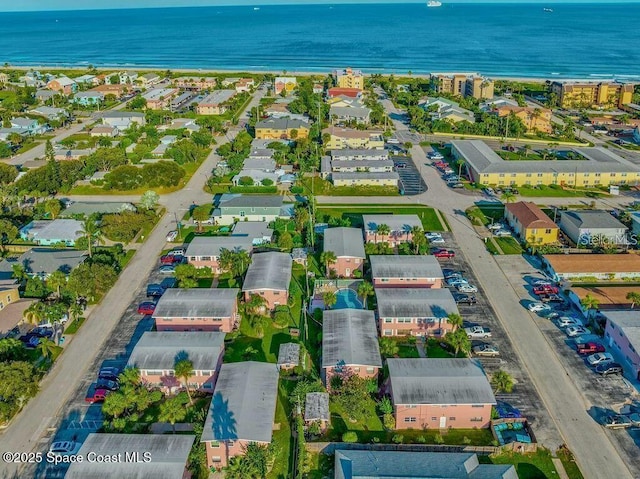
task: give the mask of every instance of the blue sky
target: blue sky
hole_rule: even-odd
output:
[[[0,11],[27,11],[95,9],[118,8],[172,7],[178,6],[242,5],[297,4],[379,3],[396,3],[388,0],[260,0],[0,0]],[[503,0],[443,0],[443,3],[538,3],[548,5],[563,3],[638,3],[640,0]],[[422,3],[427,0],[403,0],[402,3]]]

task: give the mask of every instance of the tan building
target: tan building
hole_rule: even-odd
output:
[[[183,89],[193,91],[210,90],[215,88],[217,83],[216,79],[213,77],[203,77],[187,76],[183,76],[173,80],[173,84],[177,87]]]
[[[493,113],[500,117],[504,117],[508,116],[512,113],[521,120],[527,129],[527,132],[532,132],[551,133],[553,129],[551,121],[552,113],[551,109],[541,108],[524,107],[505,105],[492,110]]]
[[[615,82],[553,82],[551,85],[551,91],[556,95],[558,104],[561,108],[615,108],[627,104],[632,103],[632,99],[634,90],[634,85],[629,83],[624,84]]]
[[[143,94],[142,96],[146,101],[146,108],[152,110],[158,110],[167,109],[172,99],[179,93],[179,89],[175,88],[152,88]]]
[[[247,237],[227,236],[200,236],[193,239],[188,245],[185,253],[188,263],[198,268],[211,268],[213,274],[216,275],[222,272],[219,263],[220,256],[225,249],[234,251],[243,250],[249,253],[252,251],[252,239]]]
[[[5,73],[0,72],[0,85],[3,85],[9,82],[9,76]]]
[[[335,70],[333,73],[334,78],[337,86],[343,88],[353,88],[361,90],[364,90],[364,76],[361,70],[354,70],[351,68],[347,68],[342,70]]]
[[[328,141],[325,145],[326,149],[334,150],[343,149],[384,149],[384,139],[381,131],[365,131],[346,128],[332,127],[325,128],[322,132],[323,137],[329,135]]]
[[[255,126],[255,135],[256,139],[289,139],[308,138],[310,129],[309,123],[303,120],[286,117],[272,117],[259,121]]]
[[[588,282],[622,280],[632,281],[640,279],[640,255],[631,253],[627,254],[551,254],[543,256],[543,265],[550,277],[557,281]]]
[[[219,115],[224,113],[228,110],[227,104],[236,94],[236,90],[215,90],[199,102],[196,107],[196,113],[200,115]]]
[[[277,305],[287,305],[288,301],[288,290],[291,279],[292,259],[290,255],[286,253],[276,252],[266,252],[253,254],[251,264],[248,269],[243,284],[242,291],[244,295],[245,301],[249,301],[252,295],[260,295],[266,300],[265,307],[272,311]]]
[[[522,201],[520,202],[505,204],[505,219],[516,235],[521,241],[525,241],[537,246],[538,245],[552,244],[558,241],[559,228],[538,206],[531,202]]]
[[[474,75],[458,74],[448,75],[440,74],[432,75],[432,84],[437,93],[442,93],[466,97],[468,96],[479,99],[489,99],[494,97],[494,82],[487,78]]]

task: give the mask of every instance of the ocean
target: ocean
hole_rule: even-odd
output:
[[[476,72],[497,76],[567,78],[602,78],[640,79],[640,4],[552,4],[553,12],[545,12],[542,4],[445,4],[439,8],[428,8],[425,4],[308,5],[248,6],[8,13],[0,13],[0,61],[16,65],[101,66],[131,68],[142,67],[272,71],[325,71],[347,66],[380,73]]]

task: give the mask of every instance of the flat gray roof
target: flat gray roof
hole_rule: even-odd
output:
[[[132,203],[114,202],[74,202],[60,214],[68,217],[69,216],[79,214],[88,216],[94,213],[118,213],[122,211],[135,211],[136,207]]]
[[[201,441],[242,440],[271,443],[278,388],[279,371],[276,364],[250,361],[222,365],[205,422]]]
[[[254,126],[257,128],[264,128],[282,130],[290,129],[309,128],[309,123],[306,121],[298,119],[285,116],[286,117],[270,117],[266,119],[260,121]]]
[[[438,278],[443,279],[444,276],[440,265],[437,259],[431,255],[370,255],[369,258],[373,278]]]
[[[221,250],[225,249],[234,251],[243,250],[250,252],[252,251],[252,242],[250,238],[239,236],[214,236],[210,237],[200,236],[194,238],[188,245],[185,253],[187,257],[194,256],[220,256]]]
[[[252,169],[259,170],[265,170],[274,171],[276,167],[276,163],[274,159],[268,158],[246,158],[243,163],[243,168],[248,170]]]
[[[445,318],[452,313],[458,313],[458,309],[454,299],[448,288],[376,288],[376,294],[379,317],[404,318],[425,318],[430,317],[441,318]]]
[[[364,179],[379,180],[399,180],[399,174],[396,172],[334,172],[331,177],[335,180],[360,180]],[[420,222],[420,227],[422,226]]]
[[[490,384],[480,363],[475,360],[464,358],[435,358],[401,359],[388,358],[387,362],[394,404],[497,404]]]
[[[108,110],[101,113],[101,118],[143,118],[145,117],[144,113],[136,112],[130,112],[118,110],[119,111],[114,111]]]
[[[366,159],[364,160],[332,160],[330,163],[332,169],[347,168],[359,168],[363,169],[370,168],[392,168],[394,165],[393,160]]]
[[[209,332],[205,331],[189,332],[166,332],[146,331],[135,346],[128,361],[128,365],[147,370],[169,370],[174,369],[175,363],[180,360],[187,359],[193,362],[193,370],[215,370],[223,350],[224,339],[226,334],[221,332]]]
[[[275,290],[288,290],[291,279],[292,258],[289,254],[278,252],[265,252],[263,253],[257,253],[252,256],[252,261],[247,271],[243,285],[242,291],[249,291],[266,289]]]
[[[629,341],[636,351],[640,351],[640,311],[630,310],[625,311],[604,311],[603,314],[613,323],[622,330]]]
[[[300,344],[291,342],[292,343],[284,343],[280,345],[279,350],[277,363],[278,365],[287,364],[291,364],[298,365],[300,356]]]
[[[224,318],[231,317],[235,309],[239,288],[168,288],[158,302],[152,317],[169,318],[199,317]]]
[[[228,89],[226,90],[218,90],[214,91],[203,98],[198,104],[201,106],[209,105],[216,106],[229,100],[237,94],[235,90]]]
[[[570,211],[561,211],[561,219],[571,222],[579,228],[586,229],[626,229],[628,228],[607,211],[601,210],[570,210]]]
[[[240,207],[281,207],[283,204],[283,197],[279,195],[253,195],[231,194],[222,194],[218,202],[218,207],[222,208],[225,207],[231,207],[235,208]]]
[[[330,420],[329,401],[329,394],[324,392],[311,392],[313,393],[306,393],[304,417],[305,421],[316,421],[321,420],[328,421]]]
[[[335,115],[339,117],[365,118],[366,118],[370,115],[371,111],[368,107],[359,107],[349,106],[347,107],[330,105],[330,115]]]
[[[333,159],[339,160],[342,158],[348,158],[356,156],[375,157],[383,157],[388,158],[389,154],[388,150],[376,149],[342,149],[338,150],[334,149],[335,150],[330,150],[330,154]]]
[[[364,228],[368,231],[376,231],[379,224],[386,224],[391,230],[391,232],[410,232],[412,227],[416,226],[422,228],[422,223],[419,217],[414,214],[377,214],[373,215],[362,215]]]
[[[75,462],[71,464],[64,479],[107,479],[112,477],[135,479],[149,478],[160,479],[182,479],[195,436],[179,434],[123,434],[91,433],[83,443],[78,455],[85,458],[84,462]],[[126,453],[138,452],[142,459],[145,453],[150,453],[152,459],[148,462],[130,462],[124,460],[107,464],[99,462],[90,462],[86,460],[87,455],[91,452],[107,455],[114,455],[121,454],[124,459]]]
[[[476,454],[469,452],[454,453],[446,452],[387,451],[371,449],[363,450],[335,450],[335,479],[461,479],[518,479],[515,467],[509,464],[480,464]]]
[[[75,242],[82,234],[83,225],[80,221],[73,219],[57,219],[53,220],[36,220],[31,222],[20,230],[21,234],[26,234],[35,241],[44,240],[58,240]]]
[[[342,309],[338,310],[324,310],[323,315],[322,361],[322,368],[333,367],[339,365],[356,365],[382,367],[382,362],[379,349],[375,315],[373,311],[354,309]]]
[[[505,161],[482,140],[454,140],[452,145],[464,158],[470,167],[479,173],[521,173],[555,172],[562,173],[587,172],[601,173],[612,172],[639,172],[640,168],[629,161],[602,147],[574,148],[574,150],[587,159],[581,160],[549,160],[545,161],[533,160]]]
[[[17,258],[9,258],[0,262],[0,279],[11,278],[13,273],[13,265],[22,265],[28,274],[37,275],[47,275],[59,270],[67,274],[85,260],[87,256],[86,252],[70,249],[58,250],[43,248],[33,248]]]
[[[346,257],[365,258],[364,242],[361,228],[340,227],[329,228],[324,231],[324,241],[323,250],[333,252],[337,258],[342,257]]]
[[[242,221],[237,223],[236,223],[232,232],[232,236],[249,236],[250,238],[254,238],[271,237],[273,234],[273,229],[269,228],[269,222],[248,222]]]

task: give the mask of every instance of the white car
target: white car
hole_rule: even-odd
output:
[[[550,281],[545,279],[536,279],[538,280],[534,280],[531,284],[533,286],[542,286],[553,285],[553,282]]]
[[[389,144],[394,144],[399,145],[400,143],[400,141],[396,138],[390,138],[385,141]]]
[[[177,230],[172,230],[167,234],[166,239],[167,242],[173,242],[177,238],[178,232]]]
[[[583,326],[581,322],[577,319],[572,317],[565,316],[561,316],[556,320],[559,327],[564,328],[562,327],[577,326]]]
[[[609,353],[594,353],[596,354],[589,355],[587,358],[588,363],[592,366],[596,366],[599,364],[612,361],[614,360],[613,356]]]
[[[500,237],[504,237],[511,236],[511,232],[505,229],[498,229],[493,232],[494,235]]]
[[[456,287],[456,288],[460,285],[468,284],[467,280],[461,277],[455,277],[446,281],[447,285],[452,287]]]
[[[439,238],[441,239],[442,238],[442,234],[441,233],[433,232],[425,232],[425,237],[430,241],[432,241]]]
[[[499,349],[495,346],[488,344],[483,344],[473,348],[473,353],[478,356],[496,357],[500,355]]]
[[[504,229],[504,225],[498,222],[499,223],[493,223],[488,225],[487,228],[490,230],[499,230]]]
[[[460,284],[456,286],[457,290],[462,293],[474,293],[478,292],[478,290],[476,286],[469,284]]]
[[[433,160],[443,160],[444,158],[444,156],[438,152],[434,152],[436,151],[429,153],[429,158]]]
[[[571,337],[575,337],[584,334],[590,334],[590,330],[587,329],[582,326],[570,326],[565,329],[567,336]]]
[[[540,302],[532,302],[528,304],[527,308],[529,311],[538,313],[539,312],[546,312],[551,311],[551,307],[544,303]]]
[[[81,444],[77,442],[73,441],[57,441],[52,444],[48,452],[57,456],[63,456],[74,455],[79,451]]]

